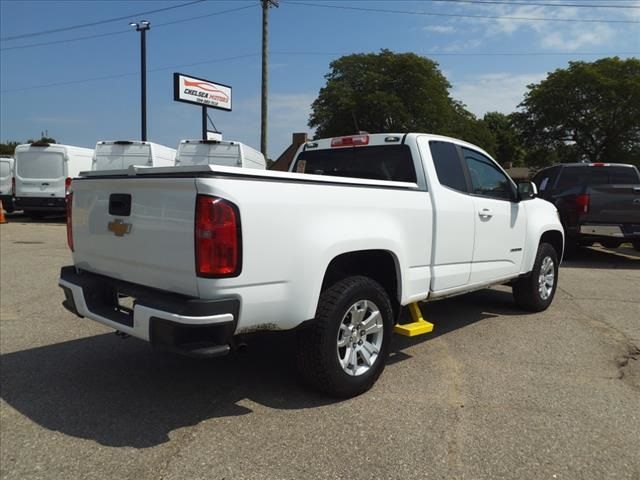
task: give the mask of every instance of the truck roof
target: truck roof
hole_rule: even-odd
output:
[[[427,133],[414,132],[378,133],[373,134],[364,132],[355,134],[317,139],[308,141],[301,146],[301,150],[316,149],[326,149],[346,147],[375,146],[379,145],[400,144],[405,143],[408,138],[413,138],[426,136],[430,140],[444,141],[453,143],[471,148],[491,157],[485,150],[478,146],[462,140],[446,136]]]

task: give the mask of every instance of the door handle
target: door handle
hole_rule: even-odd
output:
[[[485,218],[487,219],[492,217],[493,216],[492,211],[488,208],[484,208],[480,210],[479,211],[478,213],[481,218]]]

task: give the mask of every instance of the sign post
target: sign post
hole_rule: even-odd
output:
[[[208,107],[204,106],[202,108],[202,138],[203,140],[207,140],[208,121],[207,108]]]
[[[217,83],[207,80],[189,76],[176,72],[173,77],[174,89],[174,100],[176,101],[198,105],[202,108],[202,139],[207,140],[207,125],[208,119],[207,112],[207,108],[212,108],[227,111],[232,111],[232,90],[231,86]]]

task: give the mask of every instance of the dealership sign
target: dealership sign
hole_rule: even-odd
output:
[[[174,73],[174,100],[227,111],[232,111],[231,87],[226,85],[215,83],[208,80],[193,77],[178,73]]]

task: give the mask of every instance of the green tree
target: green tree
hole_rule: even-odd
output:
[[[0,143],[0,155],[5,156],[13,156],[16,146],[20,144],[19,142],[15,141],[8,141],[5,143]]]
[[[537,84],[529,85],[524,100],[520,105],[522,111],[514,116],[521,132],[525,144],[533,150],[555,152],[562,162],[581,160],[609,162],[627,162],[638,163],[640,159],[640,60],[632,58],[624,60],[615,57],[601,59],[592,63],[571,61],[568,68],[555,70],[544,80]]]
[[[519,132],[513,123],[511,115],[506,115],[499,112],[489,112],[484,115],[483,120],[487,128],[491,131],[495,138],[495,151],[496,159],[502,166],[511,163],[515,166],[522,166],[526,152],[521,140]]]
[[[43,135],[42,135],[40,139],[36,140],[30,139],[28,139],[26,143],[33,143],[38,142],[45,143],[49,143],[53,144],[57,143],[55,139],[54,138]]]
[[[7,156],[13,156],[15,151],[16,146],[20,145],[22,142],[14,141],[8,141],[5,143],[0,143],[0,155]],[[55,139],[47,136],[43,135],[39,140],[28,139],[25,143],[43,142],[46,143],[57,143]]]
[[[313,103],[309,126],[316,129],[316,137],[328,137],[348,134],[359,131],[367,131],[372,133],[418,131],[457,136],[491,150],[493,143],[493,136],[483,123],[465,109],[464,105],[453,100],[449,95],[450,84],[439,69],[437,63],[412,53],[396,53],[383,49],[378,53],[346,55],[332,62],[330,72],[325,76],[326,83]]]

